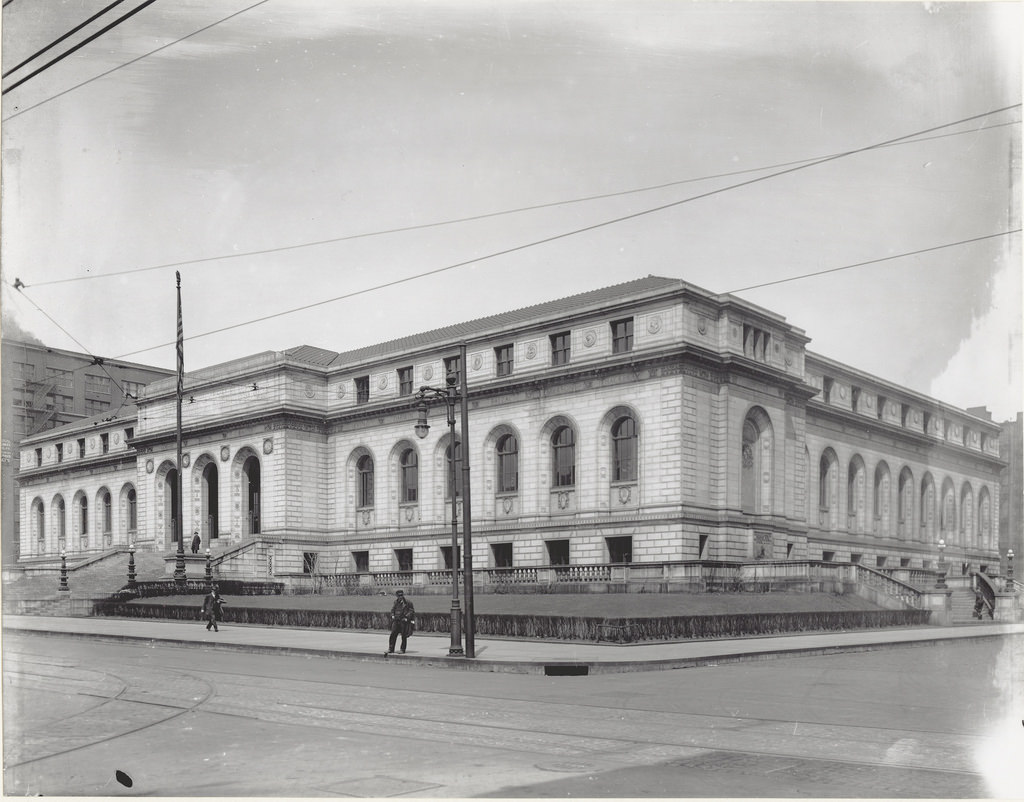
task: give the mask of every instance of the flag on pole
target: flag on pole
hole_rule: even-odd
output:
[[[183,394],[183,374],[184,370],[183,347],[183,329],[181,303],[181,289],[180,272],[176,271],[177,293],[177,332],[176,345],[177,367],[177,392],[179,399]]]

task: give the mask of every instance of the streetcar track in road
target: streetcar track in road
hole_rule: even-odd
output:
[[[185,672],[179,672],[181,676],[186,676],[208,687],[208,693],[188,706],[177,708],[175,713],[139,726],[120,730],[107,736],[98,738],[71,747],[15,762],[4,762],[4,772],[16,768],[52,758],[59,757],[142,732],[148,729],[164,724],[188,713],[194,712],[201,706],[216,696],[216,687],[204,679]],[[87,715],[91,715],[116,702],[147,707],[169,708],[174,706],[168,703],[142,699],[122,699],[133,687],[123,677],[108,673],[103,676],[111,677],[122,683],[122,689],[118,693],[95,706],[60,719],[62,723],[72,722]]]
[[[840,726],[845,730],[876,732],[908,733],[906,729],[898,727],[851,723],[837,724],[824,720],[781,718],[758,716],[738,716],[724,710],[720,713],[681,711],[666,711],[657,707],[641,708],[633,706],[615,707],[581,701],[572,703],[506,696],[502,700],[516,703],[544,705],[548,709],[554,706],[563,706],[577,709],[581,708],[611,714],[628,713],[648,713],[730,721],[745,720],[755,724],[807,727],[833,727]],[[234,687],[244,685],[246,679],[286,680],[293,683],[304,683],[349,689],[347,695],[359,698],[361,685],[329,680],[303,679],[267,673],[249,673],[242,675],[234,672],[203,668],[202,674],[214,674],[235,677]],[[483,699],[493,703],[494,698],[484,693],[467,693],[459,691],[407,691],[403,688],[390,688],[386,690],[407,693],[420,701],[425,695],[466,699]],[[913,732],[921,735],[948,736],[975,738],[986,737],[951,729],[927,729],[915,728]]]

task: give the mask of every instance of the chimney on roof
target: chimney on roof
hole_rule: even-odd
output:
[[[987,408],[987,406],[982,406],[976,407],[967,408],[966,411],[970,415],[990,421],[992,421],[992,414]]]

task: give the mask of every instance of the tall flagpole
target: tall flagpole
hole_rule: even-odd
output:
[[[174,522],[174,532],[177,548],[174,576],[175,582],[183,585],[187,581],[183,540],[183,518],[182,441],[182,407],[184,366],[183,351],[183,331],[181,301],[181,287],[180,272],[176,271],[177,299],[177,328],[176,351],[177,360],[176,423],[176,457],[177,475],[175,493],[177,513]]]

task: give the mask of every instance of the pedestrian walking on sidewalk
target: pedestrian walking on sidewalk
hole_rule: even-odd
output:
[[[390,631],[388,654],[394,653],[397,639],[401,635],[401,654],[406,652],[408,638],[412,633],[415,623],[414,617],[415,613],[413,604],[406,599],[403,590],[399,589],[396,593],[396,599],[391,610],[391,633]]]
[[[222,609],[225,602],[220,595],[218,588],[214,586],[204,600],[202,611],[203,617],[207,622],[206,628],[208,632],[212,628],[215,632],[219,631],[217,622],[221,620],[222,616]]]

